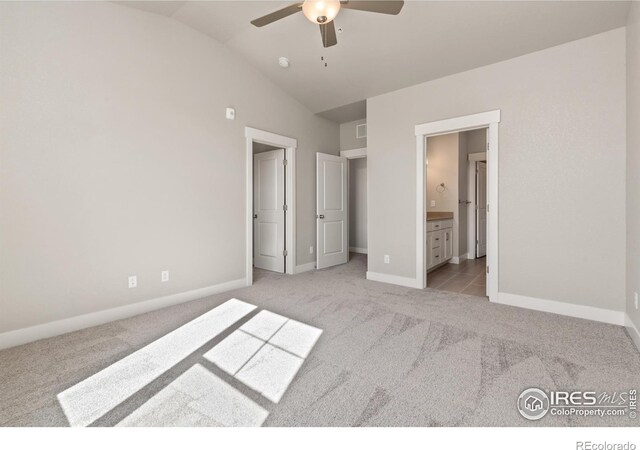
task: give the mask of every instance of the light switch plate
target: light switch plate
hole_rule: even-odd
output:
[[[235,109],[233,108],[228,107],[227,109],[226,107],[226,118],[230,120],[234,120],[235,118]]]
[[[161,282],[165,282],[169,281],[169,271],[167,270],[161,272]]]
[[[137,286],[137,276],[129,276],[128,279],[128,287],[131,288],[136,288]]]
[[[435,207],[436,206],[436,202],[435,200],[431,200],[431,207]]]
[[[390,256],[388,255],[384,255],[384,262],[385,264],[389,264],[390,262]]]

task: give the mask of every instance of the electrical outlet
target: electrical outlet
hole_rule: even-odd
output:
[[[165,282],[169,281],[169,271],[167,270],[161,272],[161,282]]]
[[[314,248],[315,247],[311,246],[309,248],[309,253],[312,254],[314,253]]]
[[[390,256],[388,255],[384,255],[384,262],[385,264],[389,264],[390,262]]]
[[[634,297],[635,309],[638,310],[639,308],[639,296],[638,292],[636,292],[634,293]]]
[[[131,288],[136,288],[137,286],[137,276],[129,276],[128,279],[128,287]]]
[[[435,200],[431,200],[431,207],[435,207],[436,206],[436,202]]]

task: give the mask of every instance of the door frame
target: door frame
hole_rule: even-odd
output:
[[[468,226],[468,243],[475,243],[476,239],[476,212],[475,208],[476,204],[476,163],[480,161],[486,161],[486,152],[468,153],[468,198],[472,200],[468,207],[468,224],[473,224],[473,226]],[[476,246],[468,245],[467,259],[475,259],[476,253]]]
[[[287,274],[295,274],[296,262],[296,175],[296,163],[295,159],[297,144],[296,139],[249,127],[245,127],[246,149],[246,234],[245,265],[245,279],[247,287],[253,284],[253,146],[254,142],[265,144],[285,149],[285,157],[287,161],[285,173],[285,195],[287,207],[285,215],[285,247],[287,251],[285,258],[285,269]]]
[[[353,159],[366,158],[367,156],[367,147],[362,147],[364,148],[360,148],[348,150],[341,150],[340,152],[340,156],[342,157],[346,157],[348,160]]]
[[[362,148],[353,149],[347,150],[340,150],[340,157],[346,157],[349,163],[350,160],[367,158],[367,146]],[[368,241],[367,244],[367,249],[352,247],[349,240],[349,252],[364,254],[368,254]],[[347,177],[348,187],[348,200],[349,202],[350,197],[351,187],[350,172],[348,167]],[[367,229],[368,227],[368,182],[369,180],[367,175]],[[348,206],[349,220],[350,218],[350,212],[351,206],[348,202]],[[351,227],[350,219],[349,221],[348,226]],[[350,227],[348,231],[350,234]]]
[[[416,148],[416,244],[416,284],[419,289],[426,288],[427,277],[426,270],[426,181],[427,173],[426,169],[427,137],[484,128],[488,128],[487,157],[488,193],[488,213],[487,282],[487,293],[490,301],[498,302],[498,276],[499,272],[498,231],[498,158],[499,147],[498,142],[501,110],[494,110],[486,112],[419,124],[415,126]]]

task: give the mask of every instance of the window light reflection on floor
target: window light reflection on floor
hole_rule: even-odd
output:
[[[255,306],[233,298],[59,394],[58,399],[71,426],[86,426],[92,424],[188,356],[254,310]],[[261,311],[202,356],[237,380],[274,403],[279,402],[321,334],[321,330],[267,311]],[[120,426],[140,425],[145,426],[260,426],[270,413],[200,364],[196,364],[183,373],[121,421]]]
[[[200,364],[196,364],[181,375],[120,422],[117,426],[142,426],[146,427],[169,426],[234,426],[245,427],[260,426],[268,416],[269,412],[222,380]]]
[[[231,299],[144,347],[111,365],[101,371],[58,394],[58,400],[71,426],[86,426],[92,423],[145,386],[199,348],[255,309],[256,306],[235,299]]]
[[[206,353],[204,357],[246,385],[273,402],[278,403],[323,331],[322,330],[267,311],[261,311],[228,337]]]

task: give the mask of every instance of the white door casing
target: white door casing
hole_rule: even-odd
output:
[[[317,232],[317,269],[320,269],[348,262],[348,215],[347,158],[317,152],[316,178],[317,186],[317,203],[316,210]]]
[[[487,233],[487,181],[486,162],[476,162],[476,258],[486,256],[487,243],[486,239]]]
[[[284,148],[286,161],[285,178],[285,198],[287,202],[287,210],[285,216],[285,247],[288,253],[285,259],[285,270],[287,274],[294,274],[297,270],[296,246],[297,239],[296,224],[296,160],[297,140],[293,138],[250,127],[245,127],[245,190],[245,283],[248,287],[253,284],[254,228],[254,204],[253,200],[254,194],[253,184],[254,144],[259,143],[270,145],[276,148]]]
[[[487,294],[491,302],[499,302],[498,296],[499,282],[499,246],[498,239],[499,225],[497,220],[499,213],[498,189],[499,133],[499,124],[501,120],[501,110],[483,112],[415,125],[416,149],[416,214],[415,218],[416,228],[416,271],[415,286],[420,289],[424,289],[427,283],[426,264],[427,264],[426,225],[425,217],[427,209],[426,198],[426,161],[427,141],[426,137],[484,128],[488,128],[486,156],[487,165]],[[410,286],[410,279],[401,283],[396,281],[404,277],[394,277],[392,283]]]
[[[254,197],[254,225],[253,230],[254,238],[253,261],[255,267],[281,273],[285,271],[285,206],[284,159],[285,154],[284,149],[254,154],[253,181]]]

